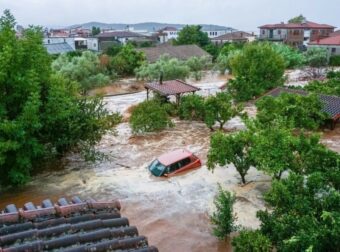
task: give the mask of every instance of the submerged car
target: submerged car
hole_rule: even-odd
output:
[[[166,176],[166,177],[175,175],[181,172],[200,167],[201,165],[201,160],[191,152],[187,150],[180,149],[162,155],[156,159],[149,165],[149,169],[152,174],[157,177]]]

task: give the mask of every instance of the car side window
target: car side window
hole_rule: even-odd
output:
[[[170,173],[176,171],[177,170],[179,166],[178,167],[178,162],[174,163],[169,166],[169,171]]]
[[[186,158],[180,161],[179,162],[180,166],[179,164],[179,168],[181,168],[187,165],[191,162],[190,159],[191,158]]]

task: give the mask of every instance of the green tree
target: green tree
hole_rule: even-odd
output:
[[[201,26],[197,25],[187,25],[178,33],[178,37],[175,41],[176,46],[177,45],[184,45],[195,44],[203,48],[204,47],[210,44],[210,42],[209,38],[207,34],[201,30],[202,28]]]
[[[311,67],[317,68],[324,67],[328,65],[328,52],[326,48],[324,48],[312,47],[314,48],[310,48],[304,53],[306,64]]]
[[[217,60],[215,59],[219,56],[221,47],[212,43],[211,43],[207,45],[202,48],[212,56],[213,60]]]
[[[190,120],[203,121],[204,119],[205,108],[204,103],[204,99],[202,96],[195,94],[191,94],[182,97],[180,102],[179,111],[179,116],[181,119]]]
[[[239,235],[233,238],[232,243],[235,252],[268,252],[272,251],[271,247],[271,243],[270,240],[259,231],[257,230],[240,230]]]
[[[235,196],[229,192],[222,189],[221,185],[218,184],[218,193],[214,201],[214,204],[216,208],[215,212],[209,217],[211,221],[214,226],[213,229],[213,233],[218,239],[223,239],[232,232],[237,230],[237,226],[235,225],[236,217],[233,213],[233,206],[235,202]]]
[[[297,128],[316,129],[320,127],[329,116],[322,111],[323,105],[319,99],[317,95],[310,95],[306,96],[295,94],[284,93],[277,97],[265,96],[256,102],[257,112],[257,119],[263,124],[267,124],[271,122],[275,119],[279,117],[284,118],[288,125],[292,125]]]
[[[173,126],[173,124],[167,113],[166,108],[159,102],[155,100],[151,100],[149,101],[145,101],[137,105],[132,112],[131,116],[130,121],[131,126],[134,133],[141,133],[157,131]]]
[[[186,65],[189,67],[193,77],[197,80],[200,80],[202,77],[202,71],[205,70],[209,69],[209,68],[211,65],[211,59],[208,57],[191,57],[186,61]]]
[[[100,61],[98,55],[93,52],[89,51],[84,51],[81,56],[77,57],[77,56],[71,58],[64,54],[60,55],[52,64],[53,70],[65,77],[73,81],[77,81],[80,85],[83,94],[87,94],[87,91],[95,87],[106,85],[110,82],[110,78],[105,70],[101,66]]]
[[[219,128],[222,129],[226,122],[240,113],[242,109],[241,106],[237,106],[233,104],[232,98],[231,95],[226,92],[218,92],[216,95],[210,96],[206,99],[205,104],[205,111],[204,120],[207,126],[212,130],[216,122],[220,123],[219,124]]]
[[[143,52],[140,52],[136,51],[132,45],[129,44],[124,46],[123,47],[117,55],[113,57],[112,62],[112,66],[115,71],[121,76],[126,76],[133,75],[136,69],[142,65],[144,63],[145,59]]]
[[[90,147],[99,140],[101,135],[112,126],[108,117],[108,112],[104,109],[99,100],[83,100],[78,94],[78,86],[73,82],[52,74],[50,58],[42,42],[42,32],[40,28],[32,27],[26,30],[21,39],[16,38],[14,29],[15,19],[7,9],[0,19],[0,169],[2,176],[0,176],[0,185],[18,185],[27,182],[33,169],[44,161],[64,153],[73,148],[84,146]]]
[[[110,55],[108,56],[114,57],[122,50],[123,46],[120,44],[114,44],[110,46],[105,49],[105,54]]]
[[[93,37],[94,36],[95,36],[101,33],[101,31],[100,27],[96,27],[94,26],[93,25],[91,33]]]
[[[189,77],[190,72],[190,68],[186,64],[184,61],[179,61],[178,59],[172,58],[166,55],[162,55],[159,60],[154,63],[150,64],[144,64],[135,71],[137,79],[152,81],[159,80],[161,72],[163,75],[163,80],[167,80],[180,79],[184,80],[185,78]]]
[[[275,51],[283,57],[285,64],[285,68],[291,69],[294,68],[300,67],[305,63],[305,59],[304,54],[301,53],[296,49],[292,47],[285,44],[273,43],[271,43],[271,45],[274,50]]]
[[[208,161],[207,165],[210,170],[213,170],[217,164],[223,166],[230,164],[233,164],[238,173],[240,174],[243,185],[246,183],[245,177],[250,167],[250,166],[254,164],[253,160],[250,154],[250,151],[252,147],[252,135],[250,131],[241,131],[234,134],[224,134],[221,132],[217,132],[212,135],[210,144],[210,148],[208,154]]]
[[[267,44],[249,44],[244,46],[243,50],[232,58],[230,63],[232,71],[236,79],[229,81],[229,89],[237,101],[246,101],[254,97],[262,94],[269,89],[283,84],[284,64],[283,58],[273,50],[271,46]]]
[[[300,24],[306,21],[306,19],[301,13],[300,15],[290,19],[288,22],[289,23]]]
[[[265,196],[265,200],[271,207],[272,211],[259,211],[257,215],[261,221],[261,232],[269,238],[278,251],[337,251],[340,245],[339,236],[340,238],[340,219],[339,206],[340,198],[339,187],[334,187],[333,183],[323,176],[327,173],[316,172],[306,175],[298,175],[292,172],[288,178],[278,181],[274,181],[270,190]]]

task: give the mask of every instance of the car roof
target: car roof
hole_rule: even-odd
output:
[[[167,166],[178,161],[182,160],[191,156],[193,154],[189,151],[184,149],[179,149],[168,153],[166,153],[162,155],[158,158],[158,161],[164,165]]]

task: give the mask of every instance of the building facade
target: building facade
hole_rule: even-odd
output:
[[[264,40],[280,42],[296,47],[306,46],[310,42],[318,40],[329,37],[334,31],[335,27],[330,25],[324,24],[320,24],[308,21],[301,23],[292,23],[284,24],[286,23],[274,24],[270,24],[264,25],[259,27],[260,31],[259,39]]]
[[[321,48],[326,48],[328,52],[329,57],[332,56],[336,56],[340,55],[340,34],[338,35],[332,36],[328,38],[323,39],[311,42],[308,44],[308,48],[316,48],[314,47]]]

